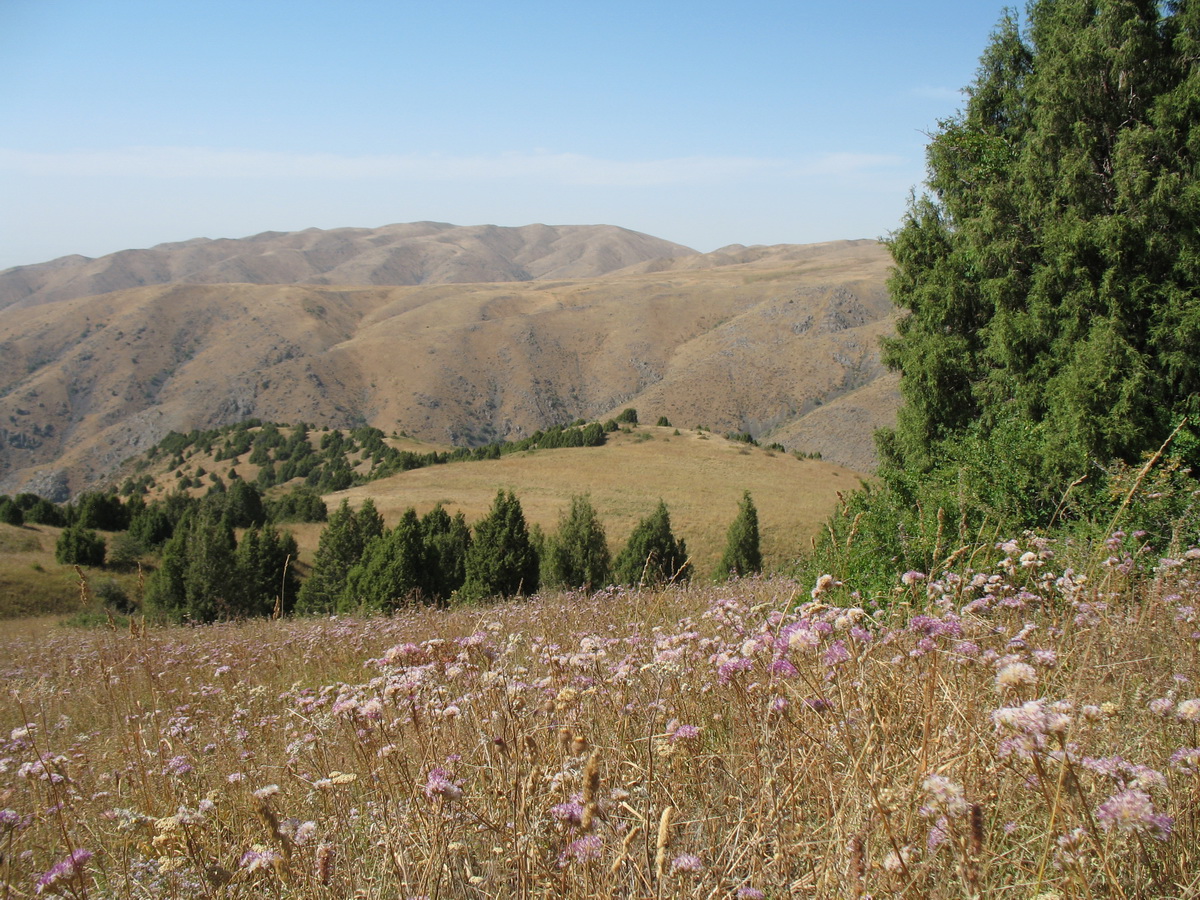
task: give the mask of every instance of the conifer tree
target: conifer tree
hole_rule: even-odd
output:
[[[900,371],[904,403],[895,429],[879,436],[885,479],[913,501],[923,478],[959,482],[960,492],[996,513],[1032,524],[1053,514],[1066,484],[1116,459],[1131,463],[1158,447],[1187,413],[1195,426],[1200,382],[1200,172],[1196,164],[1200,135],[1200,4],[1149,0],[1033,0],[1024,28],[1014,12],[1006,14],[991,38],[962,114],[942,123],[928,148],[928,193],[914,199],[890,246],[896,266],[890,287],[895,302],[907,310],[885,352],[886,363]],[[1172,447],[1191,464],[1200,462],[1200,431],[1190,426]]]
[[[546,540],[543,562],[544,581],[549,585],[573,588],[590,588],[602,586],[610,582],[611,558],[604,529],[588,497],[577,496],[572,498],[569,511],[560,517],[558,531]]]
[[[363,502],[358,514],[354,512],[344,498],[340,506],[330,517],[320,537],[311,572],[300,588],[295,611],[306,614],[328,614],[336,610],[346,585],[346,578],[351,568],[358,563],[368,542],[382,532],[382,520],[369,498]]]
[[[691,573],[691,566],[684,541],[676,539],[672,532],[669,513],[664,502],[660,501],[655,511],[640,522],[632,532],[626,545],[616,559],[613,569],[614,578],[618,583],[632,585],[657,585],[688,580]]]
[[[739,513],[728,530],[726,547],[717,569],[717,576],[724,579],[734,575],[744,576],[760,572],[762,568],[759,527],[757,511],[750,494],[747,490],[739,506]]]
[[[19,527],[23,525],[25,521],[25,515],[21,508],[10,497],[4,496],[0,498],[0,523],[8,524]]]
[[[412,599],[430,596],[430,564],[420,520],[410,506],[394,529],[372,539],[367,545],[359,562],[350,569],[338,606],[341,611],[367,610],[378,611],[392,611]]]
[[[278,603],[280,612],[286,614],[294,607],[298,582],[295,572],[295,564],[298,551],[295,540],[290,533],[280,534],[275,528],[254,526],[244,532],[234,554],[235,584],[237,603],[234,611],[237,615],[256,616],[272,616]]]
[[[535,593],[539,585],[539,561],[530,540],[529,532],[520,503],[512,493],[500,490],[489,513],[476,524],[472,542],[466,556],[463,594],[475,600]]]
[[[63,530],[56,541],[55,558],[59,564],[99,567],[104,565],[106,553],[106,542],[93,530],[80,525],[71,525]]]
[[[187,561],[182,575],[185,594],[184,617],[192,621],[206,623],[238,615],[238,589],[234,554],[236,542],[233,530],[224,519],[203,510],[193,521],[188,531],[186,546]]]
[[[466,559],[471,543],[471,534],[461,510],[452,517],[439,503],[421,519],[422,533],[429,557],[430,589],[433,600],[444,602],[463,586],[466,576]]]

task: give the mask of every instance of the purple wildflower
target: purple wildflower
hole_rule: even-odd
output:
[[[701,860],[698,856],[691,854],[681,854],[673,859],[671,863],[671,870],[674,872],[696,873],[702,870],[703,864]]]
[[[580,796],[576,795],[568,802],[554,805],[550,811],[552,816],[567,825],[577,827],[581,824],[584,811]]]
[[[699,736],[700,730],[697,726],[691,725],[680,725],[675,730],[671,737],[671,741],[686,740],[692,740]]]
[[[1148,794],[1140,790],[1125,790],[1114,795],[1103,802],[1096,811],[1096,818],[1105,830],[1121,833],[1134,833],[1147,832],[1161,840],[1165,840],[1169,837],[1173,823],[1170,817],[1157,813]]]
[[[244,853],[239,862],[239,867],[249,873],[272,870],[282,857],[275,851],[260,845],[256,845]]]
[[[718,680],[721,685],[728,685],[735,675],[739,673],[751,670],[753,667],[753,661],[747,658],[736,658],[728,661],[721,664],[718,669]]]
[[[585,862],[598,860],[602,854],[603,845],[600,837],[596,835],[587,835],[570,843],[560,854],[558,862],[560,868],[564,868],[574,862]]]
[[[431,800],[439,797],[449,800],[456,800],[462,797],[461,787],[452,780],[451,772],[439,767],[434,767],[428,774],[424,790],[426,797]]]
[[[852,657],[847,649],[844,641],[838,640],[829,645],[823,656],[825,665],[832,667],[849,660]]]
[[[81,875],[84,864],[94,856],[92,852],[82,848],[77,848],[61,861],[57,863],[37,879],[35,893],[40,894],[51,892],[56,892],[59,885],[72,880]]]

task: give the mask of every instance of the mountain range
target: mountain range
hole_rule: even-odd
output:
[[[614,226],[463,227],[424,222],[365,229],[310,230],[226,240],[200,239],[90,258],[76,256],[0,271],[0,493],[30,490],[58,500],[104,480],[122,460],[151,446],[169,432],[213,427],[249,417],[341,427],[365,424],[441,443],[475,444],[521,436],[564,420],[602,418],[631,406],[648,422],[664,416],[676,424],[743,433],[866,471],[873,467],[872,430],[891,421],[898,403],[894,377],[880,366],[877,339],[895,326],[885,282],[890,258],[878,241],[723,248],[709,254]]]

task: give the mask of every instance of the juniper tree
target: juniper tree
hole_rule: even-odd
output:
[[[688,580],[692,571],[684,540],[676,540],[671,529],[669,513],[664,502],[660,501],[655,511],[645,518],[634,528],[626,545],[618,556],[612,568],[615,582],[632,585],[642,584],[655,585]]]
[[[372,539],[365,548],[360,559],[348,572],[345,587],[338,601],[338,609],[344,611],[364,610],[393,611],[411,598],[431,596],[430,561],[420,521],[410,506],[395,528]]]
[[[546,540],[542,564],[543,580],[549,585],[573,588],[589,588],[603,586],[610,581],[611,559],[604,528],[587,496],[576,496],[571,499],[569,510],[560,517],[557,531]]]
[[[296,571],[297,544],[289,532],[281,534],[272,526],[255,526],[246,530],[238,543],[234,558],[236,615],[265,616],[273,614],[276,609],[285,614],[293,610],[298,586]]]
[[[106,543],[94,530],[78,525],[71,525],[63,530],[56,541],[55,552],[56,562],[65,565],[78,565],[98,567],[105,565]]]
[[[913,479],[963,480],[960,489],[997,513],[1032,522],[1052,514],[1066,484],[1115,459],[1131,462],[1159,446],[1188,412],[1194,423],[1200,386],[1200,81],[1200,4],[1186,0],[1034,0],[1023,28],[1015,13],[1005,14],[986,49],[963,112],[940,124],[928,147],[928,192],[914,199],[890,247],[896,265],[889,290],[905,311],[884,360],[900,373],[904,403],[895,429],[879,436],[885,475],[892,486],[913,493]],[[1189,427],[1174,444],[1190,463],[1199,462],[1197,431]]]
[[[467,597],[477,600],[537,592],[539,584],[539,561],[530,540],[529,532],[520,503],[512,493],[500,490],[489,513],[476,524],[470,548],[466,556],[463,592]]]
[[[310,574],[301,586],[295,607],[297,612],[308,614],[328,614],[336,609],[346,585],[346,578],[351,568],[357,564],[370,540],[382,533],[383,527],[382,520],[369,497],[364,502],[357,513],[350,508],[347,500],[343,499],[341,506],[329,517],[326,527],[322,531]]]
[[[442,603],[462,588],[466,577],[466,559],[471,543],[471,534],[461,510],[452,517],[439,503],[421,519],[422,532],[429,558],[429,586],[432,598]]]
[[[743,576],[758,573],[762,568],[759,527],[757,511],[750,494],[747,490],[739,506],[739,513],[728,529],[726,547],[717,569],[718,578],[727,578],[733,575]]]

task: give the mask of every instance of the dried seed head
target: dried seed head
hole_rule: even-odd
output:
[[[865,842],[861,832],[852,837],[849,845],[850,861],[849,879],[854,897],[861,897],[865,891]]]
[[[582,755],[587,748],[587,740],[582,734],[574,734],[570,747],[572,755]]]
[[[585,767],[582,801],[585,805],[594,802],[598,792],[600,780],[599,761],[599,750],[593,750]]]
[[[567,752],[570,747],[572,736],[571,730],[565,726],[561,726],[558,731],[558,743],[559,747],[563,752]]]
[[[667,853],[670,845],[671,825],[674,812],[674,808],[669,806],[663,810],[660,820],[656,845],[656,873],[658,878],[662,879],[666,865]]]
[[[315,858],[316,877],[320,884],[328,886],[331,880],[334,856],[334,849],[331,843],[323,842],[317,847]]]

